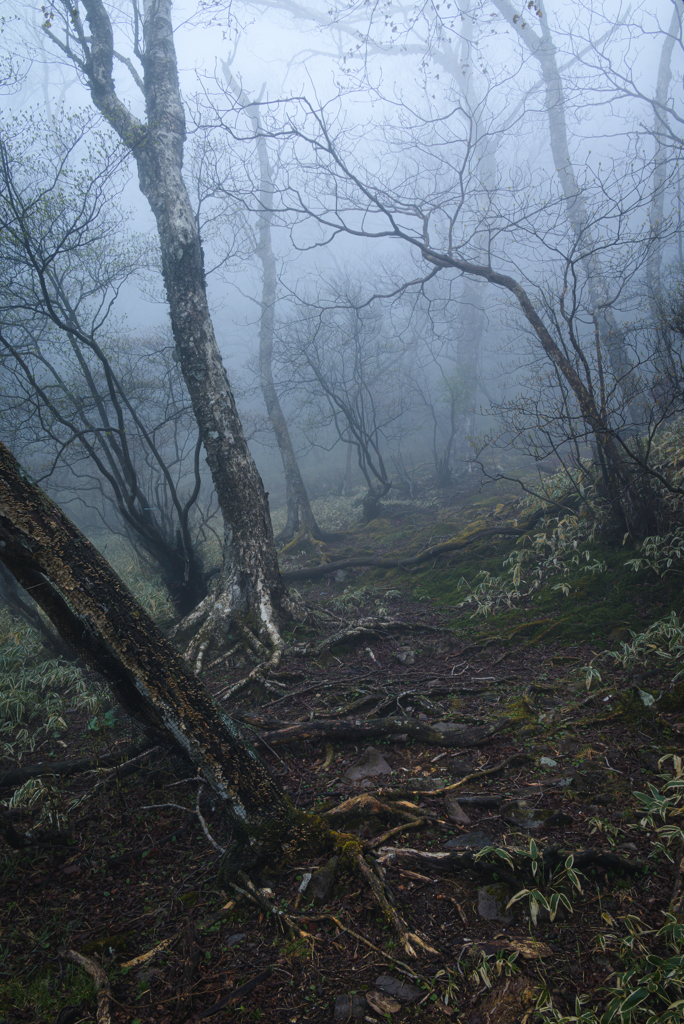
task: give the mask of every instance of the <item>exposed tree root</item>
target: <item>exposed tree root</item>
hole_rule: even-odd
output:
[[[8,815],[0,810],[0,834],[8,845],[14,850],[23,850],[30,847],[51,846],[66,846],[71,842],[71,835],[57,830],[39,829],[34,832],[22,833],[16,830]]]
[[[97,994],[97,1009],[96,1016],[97,1024],[111,1024],[112,1020],[110,1008],[111,993],[109,981],[105,972],[100,965],[93,960],[73,950],[69,949],[60,951],[62,957],[73,962],[86,971],[93,980]]]
[[[425,820],[416,804],[406,804],[408,803],[389,805],[368,794],[362,794],[348,799],[325,813],[325,817],[332,827],[339,830],[359,822],[367,822],[371,819],[378,819],[389,824],[398,820],[405,822],[415,823],[418,819]]]
[[[417,950],[431,956],[438,956],[439,952],[429,945],[418,935],[409,931],[407,926],[396,907],[390,890],[385,881],[372,870],[362,853],[358,853],[355,859],[357,870],[367,883],[380,907],[384,916],[392,926],[406,954],[411,957],[419,956]]]
[[[389,840],[406,831],[418,828],[427,823],[430,819],[426,817],[421,817],[407,821],[368,841],[364,844],[364,848],[368,851],[373,850],[381,846]]]
[[[450,852],[426,852],[404,847],[381,848],[379,862],[384,866],[393,865],[434,871],[439,874],[454,873],[466,870],[497,876],[519,887],[523,887],[530,859],[511,850],[507,851],[520,875],[515,874],[504,869],[500,860],[495,866],[468,849],[462,853]],[[580,872],[594,866],[610,871],[622,872],[631,875],[643,873],[646,866],[643,862],[630,860],[615,854],[590,849],[573,853],[573,868]],[[557,867],[563,864],[572,851],[563,851],[555,847],[549,847],[541,854],[544,876],[549,878]]]
[[[265,586],[251,598],[252,609],[247,607],[247,599],[234,581],[225,579],[223,573],[213,591],[187,616],[170,631],[170,638],[177,641],[188,637],[185,657],[195,673],[199,673],[212,652],[218,652],[211,665],[218,663],[227,656],[225,649],[230,629],[234,628],[238,633],[244,648],[265,666],[262,670],[278,668],[285,647],[277,621],[278,616]],[[301,610],[296,603],[284,595],[279,611],[282,615],[301,618]]]
[[[370,637],[387,636],[393,632],[410,631],[419,632],[423,631],[436,632],[442,632],[440,628],[422,624],[416,624],[404,622],[400,620],[382,619],[370,617],[359,620],[352,624],[346,623],[337,632],[314,644],[308,643],[295,646],[296,652],[312,655],[316,657],[334,645],[352,640],[362,640]],[[329,616],[339,623],[343,622],[338,616]]]
[[[280,548],[279,553],[280,558],[287,555],[298,551],[303,550],[316,555],[320,558],[321,564],[325,564],[326,559],[324,554],[325,540],[321,537],[317,535],[317,531],[304,526],[301,530]]]
[[[415,980],[425,980],[407,964],[382,950],[360,933],[343,924],[337,916],[330,914],[303,914],[301,920],[305,922],[330,921],[336,925],[340,932],[348,934],[372,950],[384,960],[392,963],[398,971]]]
[[[515,754],[507,758],[499,764],[489,769],[485,769],[470,773],[464,776],[456,782],[442,787],[426,790],[427,789],[416,790],[408,788],[403,789],[383,788],[378,789],[373,795],[379,799],[395,800],[400,799],[410,799],[416,796],[433,796],[445,794],[461,787],[466,783],[480,778],[496,774],[512,764],[521,764],[532,759],[528,754]]]

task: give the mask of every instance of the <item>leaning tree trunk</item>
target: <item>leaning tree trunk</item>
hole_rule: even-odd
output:
[[[298,817],[264,764],[170,642],[164,636],[95,547],[44,492],[27,478],[7,448],[0,442],[0,561],[43,609],[65,641],[84,662],[105,676],[125,710],[148,728],[164,735],[190,757],[225,809],[238,839],[255,853],[285,838]]]
[[[531,26],[531,20],[521,16],[508,0],[493,0],[494,4],[528,50],[538,61],[545,89],[545,108],[548,121],[550,145],[555,166],[563,192],[569,222],[580,253],[587,282],[591,306],[601,341],[608,355],[617,387],[622,393],[633,424],[637,427],[648,421],[648,413],[633,390],[634,368],[627,348],[625,336],[611,308],[609,292],[603,271],[595,252],[596,246],[584,197],[578,181],[569,151],[564,88],[558,65],[556,48],[549,27],[547,14],[540,1],[536,6],[541,30],[538,36]]]
[[[47,28],[49,33],[85,75],[93,102],[136,159],[140,188],[155,216],[160,244],[163,275],[175,345],[224,520],[224,563],[215,590],[184,623],[196,633],[188,652],[198,669],[211,643],[224,638],[232,622],[262,655],[268,648],[277,660],[282,648],[278,622],[291,609],[281,581],[266,494],[248,447],[216,340],[208,305],[200,235],[182,172],[185,135],[185,115],[180,94],[170,0],[147,0],[144,5],[143,40],[144,80],[137,80],[145,99],[146,123],[139,121],[117,95],[113,78],[114,45],[112,25],[103,0],[83,0],[91,36],[89,40],[75,7],[63,0],[84,56],[78,57]],[[136,75],[131,61],[126,66]]]
[[[290,434],[273,378],[273,348],[275,329],[275,311],[277,291],[277,276],[276,261],[272,243],[273,201],[275,192],[266,139],[262,132],[258,103],[252,102],[232,75],[229,62],[223,62],[223,70],[228,88],[251,121],[256,143],[260,174],[259,195],[258,255],[262,266],[262,290],[259,338],[259,368],[260,384],[266,407],[282,459],[286,485],[287,522],[277,539],[290,542],[300,531],[320,541],[325,538],[316,522],[295,454]]]

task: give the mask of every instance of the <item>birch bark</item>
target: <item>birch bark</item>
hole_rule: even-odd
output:
[[[224,521],[224,557],[222,573],[216,588],[181,625],[195,633],[188,652],[198,670],[212,643],[223,640],[230,624],[239,619],[241,631],[248,630],[261,654],[269,648],[277,659],[282,648],[278,624],[290,607],[280,576],[266,494],[246,441],[218,347],[208,306],[201,240],[182,172],[186,128],[177,70],[170,0],[145,0],[142,30],[143,48],[135,47],[145,73],[141,81],[130,60],[125,62],[145,97],[145,122],[138,120],[118,96],[112,72],[115,55],[112,22],[103,0],[84,0],[88,34],[77,10],[66,0],[62,0],[72,33],[64,43],[48,25],[46,32],[85,77],[93,103],[135,157],[140,187],[156,219],[162,259],[162,269],[178,360],[188,389]]]

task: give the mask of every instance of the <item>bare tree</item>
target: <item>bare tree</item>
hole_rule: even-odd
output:
[[[0,345],[5,425],[40,478],[69,475],[79,501],[97,505],[112,526],[112,508],[130,538],[156,565],[180,616],[189,613],[208,593],[191,519],[201,488],[197,431],[182,378],[171,358],[170,346],[126,343],[114,335],[110,317],[122,288],[149,260],[145,247],[126,240],[118,229],[115,173],[121,157],[104,143],[91,161],[87,177],[80,172],[81,148],[92,129],[92,117],[63,118],[40,127],[29,117],[0,127],[0,216],[3,244],[0,254]]]
[[[387,464],[387,443],[394,427],[408,406],[408,393],[399,371],[402,354],[401,342],[387,335],[380,310],[358,307],[358,291],[350,283],[330,296],[331,305],[318,311],[315,306],[300,307],[298,315],[280,330],[281,341],[278,355],[283,377],[296,394],[304,398],[309,423],[315,432],[332,426],[335,438],[353,446],[359,467],[367,485],[367,493],[363,500],[363,512],[366,522],[378,515],[381,501],[390,490],[392,483]]]
[[[599,454],[599,471],[605,496],[622,528],[642,536],[652,528],[652,501],[639,476],[645,466],[637,438],[630,448],[630,428],[623,418],[625,403],[644,405],[646,384],[638,373],[628,377],[612,368],[600,326],[645,264],[653,241],[648,231],[628,229],[650,202],[651,167],[648,162],[626,161],[583,189],[584,209],[591,209],[586,236],[568,235],[562,219],[566,203],[564,195],[555,195],[550,180],[544,188],[532,188],[524,178],[489,190],[468,163],[474,151],[466,127],[460,137],[452,132],[448,158],[444,157],[447,127],[468,124],[462,106],[440,120],[403,108],[401,126],[386,136],[387,154],[372,167],[364,163],[356,137],[347,126],[334,134],[323,111],[300,100],[299,115],[292,114],[279,133],[290,137],[300,166],[307,166],[313,179],[308,191],[290,189],[287,196],[292,208],[315,219],[330,241],[342,233],[358,237],[402,240],[435,269],[402,287],[424,283],[433,275],[449,270],[499,286],[515,298],[542,351],[568,387]],[[587,257],[609,264],[611,288],[600,311],[596,310],[594,286],[586,274]],[[599,344],[594,367],[587,365],[586,335],[569,325],[567,306],[579,301],[583,315],[571,317],[575,325],[581,320],[589,331],[598,331]],[[407,151],[411,154],[396,183],[384,177],[380,168]],[[562,345],[553,324],[545,322],[544,296],[550,296],[565,335]],[[445,186],[440,167],[458,162],[460,176]],[[488,237],[487,262],[479,262],[483,233]],[[605,402],[604,394],[614,395],[622,393],[616,418],[614,401]],[[416,148],[424,157],[424,167],[416,172]],[[537,249],[535,267],[530,267],[530,244]]]
[[[260,652],[270,651],[273,664],[279,660],[283,646],[278,623],[292,611],[279,572],[266,495],[243,432],[233,395],[219,352],[207,300],[202,244],[182,170],[185,135],[185,114],[180,94],[170,0],[146,0],[141,21],[136,3],[132,8],[133,46],[131,56],[121,55],[115,43],[113,23],[104,0],[84,0],[85,21],[68,0],[61,0],[48,14],[45,30],[55,47],[76,67],[88,86],[92,101],[136,161],[140,190],[148,201],[156,221],[174,341],[224,521],[224,566],[213,592],[183,624],[194,636],[187,653],[199,667],[210,644],[224,642],[228,628],[239,619],[240,628]],[[127,69],[145,104],[145,120],[136,117],[117,92],[112,71],[116,60]]]
[[[286,486],[287,521],[278,538],[283,541],[298,541],[304,537],[322,540],[327,536],[317,524],[297,460],[288,426],[273,377],[273,359],[278,279],[276,258],[273,247],[272,232],[275,213],[274,202],[276,190],[267,139],[262,130],[258,101],[252,101],[232,73],[230,62],[223,62],[222,67],[228,91],[248,117],[252,126],[259,170],[257,255],[262,267],[262,285],[259,327],[259,377],[262,394],[282,460]]]
[[[544,105],[548,123],[550,145],[554,164],[565,199],[568,219],[576,241],[583,251],[583,267],[589,287],[589,296],[603,346],[608,356],[614,376],[629,391],[629,379],[634,371],[624,335],[613,312],[609,286],[598,256],[591,215],[570,153],[564,83],[558,64],[556,47],[552,34],[548,14],[542,0],[535,0],[530,12],[531,16],[522,16],[509,0],[492,0],[493,4],[516,34],[522,44],[538,63],[544,84]],[[633,424],[638,425],[644,421],[644,410],[632,395],[627,397]],[[532,26],[538,24],[538,31]]]

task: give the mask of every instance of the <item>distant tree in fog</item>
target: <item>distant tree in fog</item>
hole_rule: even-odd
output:
[[[378,308],[359,308],[359,288],[350,282],[322,297],[321,307],[300,305],[295,316],[279,328],[278,362],[281,385],[292,392],[302,404],[304,426],[313,437],[330,428],[337,439],[352,447],[367,487],[363,503],[364,519],[369,520],[378,515],[381,499],[387,495],[392,485],[388,461],[391,443],[410,402],[410,394],[401,370],[405,345],[388,331]]]

